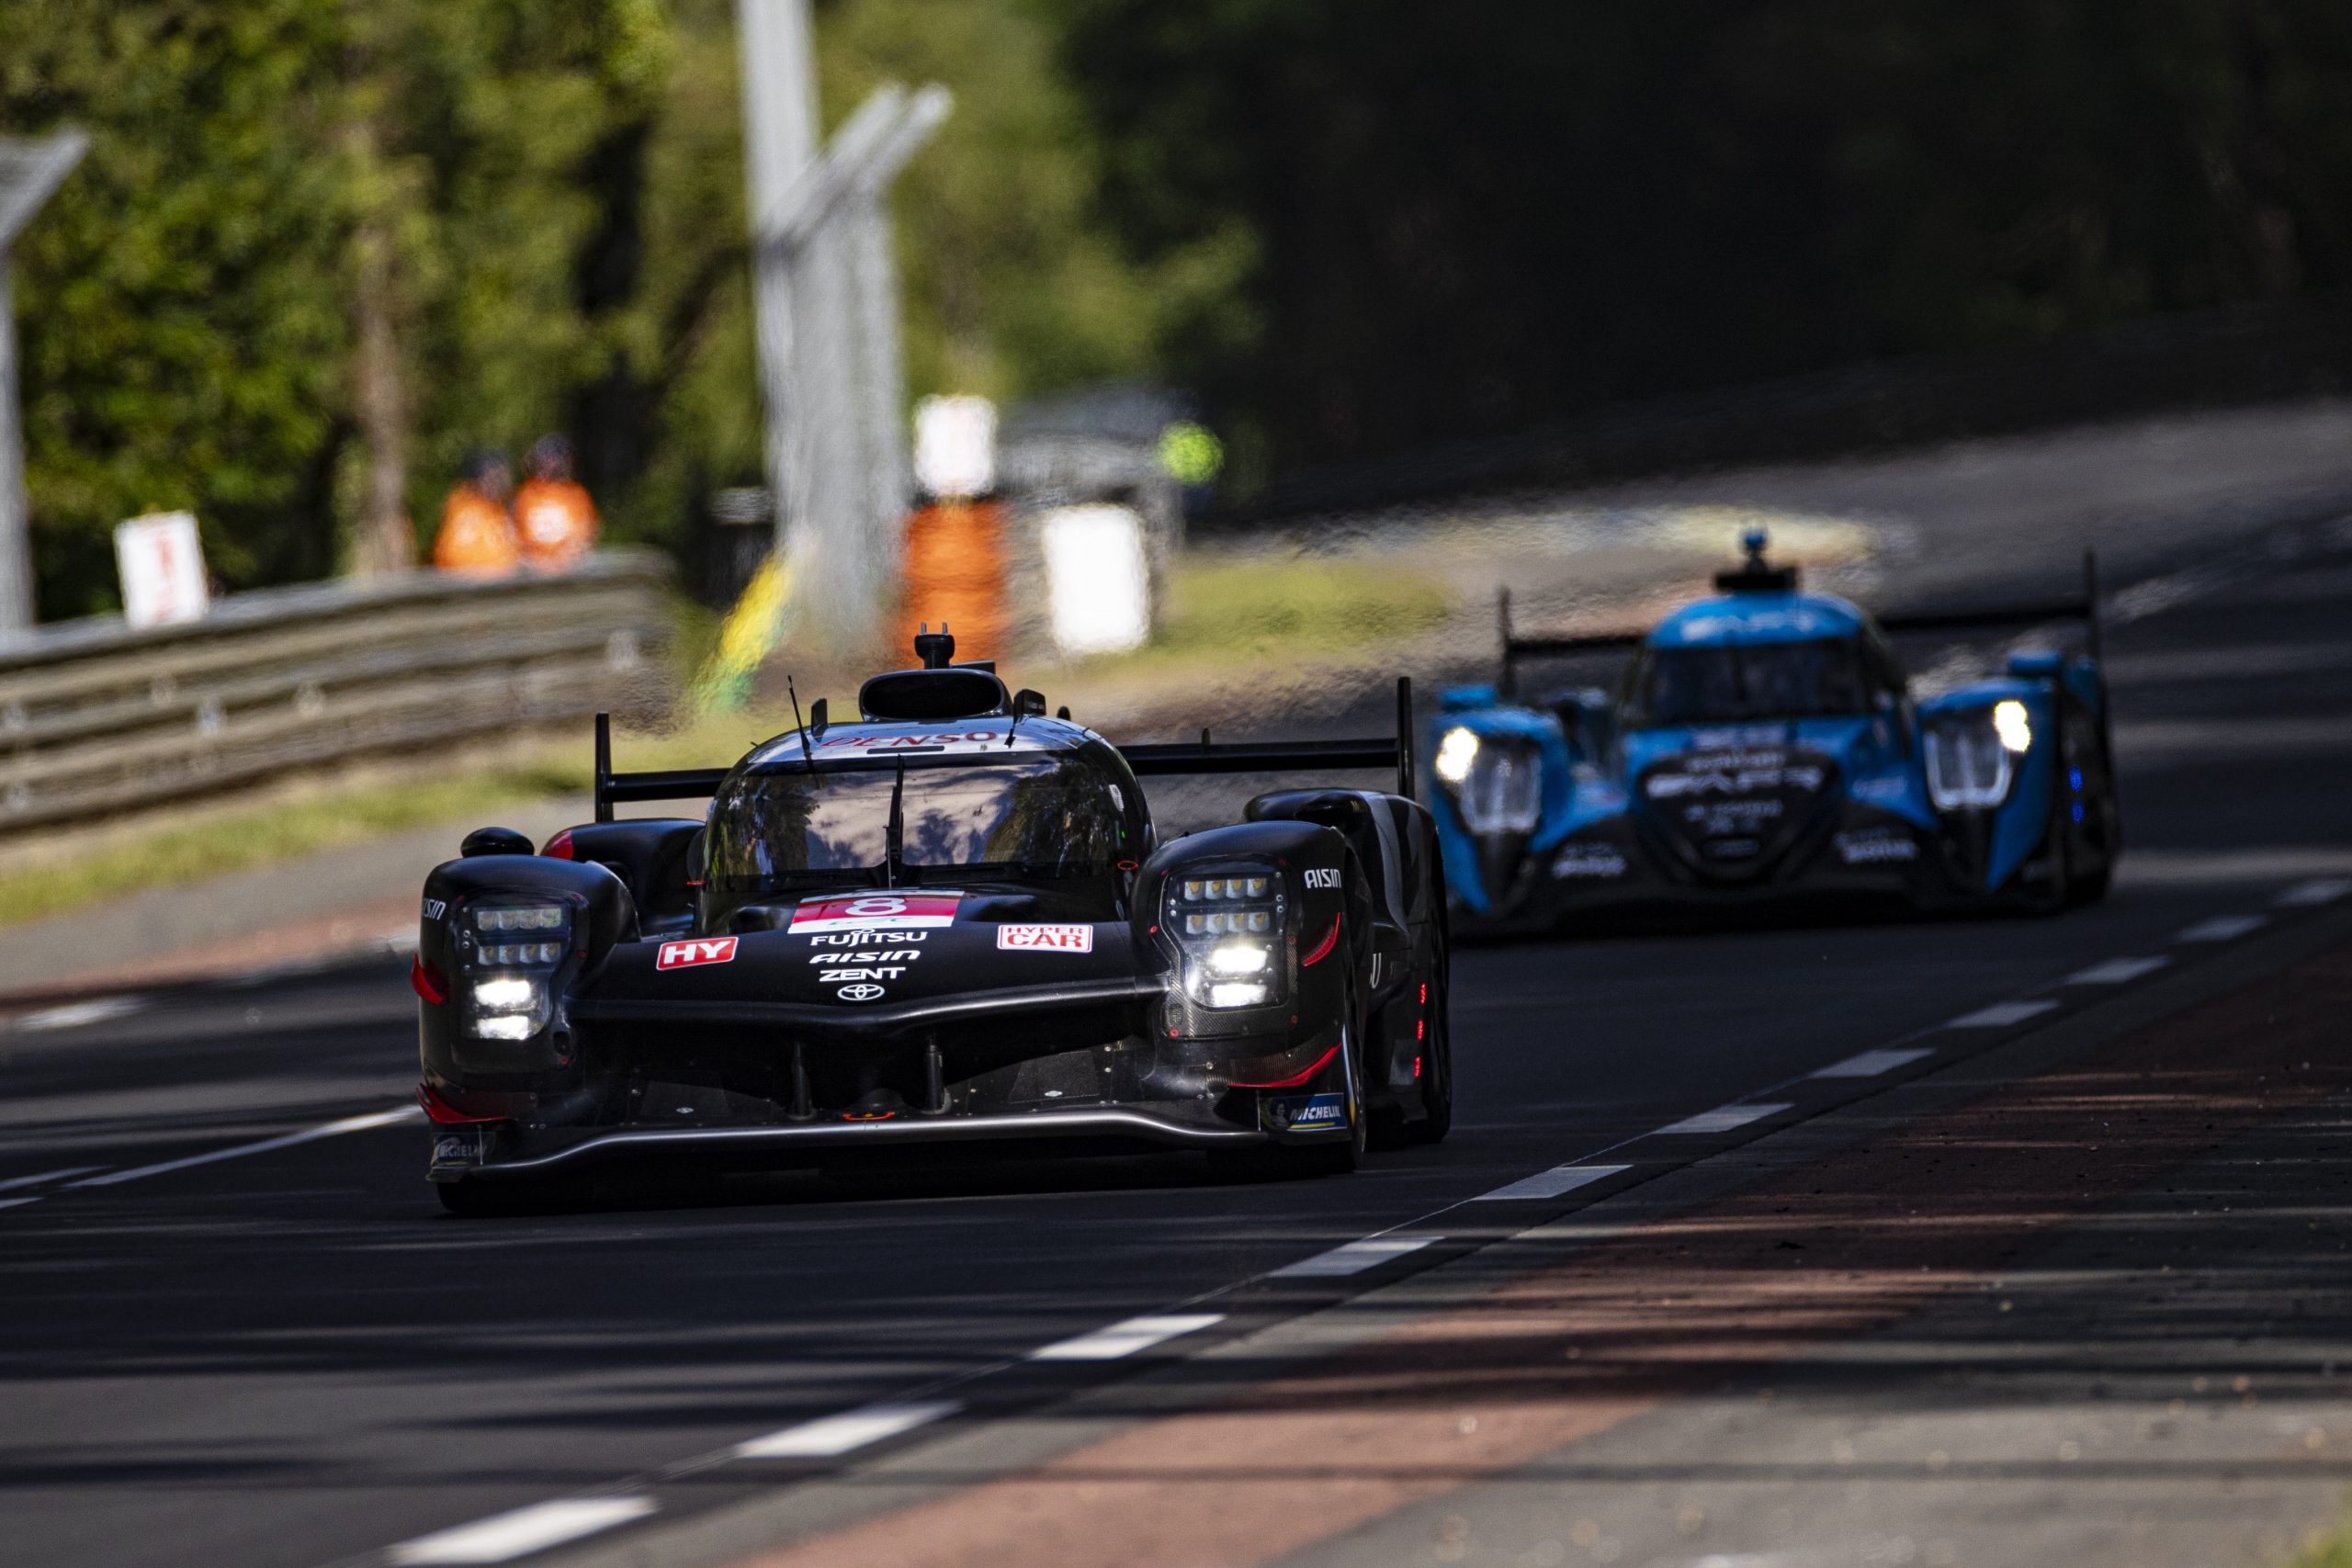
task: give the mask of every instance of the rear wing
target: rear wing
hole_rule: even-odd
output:
[[[2087,651],[2095,661],[2100,655],[2102,631],[2096,550],[2087,548],[2084,551],[2082,590],[2078,596],[2050,601],[1883,616],[1877,619],[1881,629],[1891,636],[2025,628],[2055,621],[2081,620],[2086,627]]]
[[[1639,630],[1565,637],[1517,636],[1512,628],[1510,590],[1503,588],[1498,590],[1498,619],[1501,650],[1500,674],[1498,682],[1498,694],[1507,700],[1515,694],[1517,664],[1523,659],[1571,656],[1607,651],[1620,651],[1638,647],[1646,634]]]
[[[1873,617],[1881,630],[1891,636],[2015,629],[2064,620],[2083,620],[2087,630],[2087,650],[2095,661],[2100,657],[2101,627],[2096,550],[2084,551],[2082,592],[2077,596],[2043,602],[1975,607]],[[1567,637],[1521,637],[1512,631],[1509,590],[1498,590],[1498,611],[1502,654],[1498,694],[1507,699],[1514,694],[1517,663],[1523,659],[1566,656],[1625,649],[1639,646],[1646,633],[1633,631]]]
[[[1200,742],[1142,744],[1117,748],[1136,775],[1213,774],[1317,770],[1396,768],[1398,795],[1414,799],[1413,711],[1410,678],[1401,676],[1396,682],[1396,728],[1394,738],[1278,742],[1249,741],[1216,745],[1205,729]],[[594,804],[595,822],[613,821],[615,805],[711,797],[729,770],[713,768],[623,773],[613,770],[609,714],[598,713],[594,719]]]

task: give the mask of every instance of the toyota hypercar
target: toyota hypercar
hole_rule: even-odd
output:
[[[421,1100],[433,1122],[429,1177],[453,1211],[500,1208],[594,1166],[655,1157],[763,1168],[811,1168],[922,1145],[998,1143],[1072,1149],[1198,1148],[1251,1168],[1351,1169],[1368,1141],[1441,1139],[1452,1121],[1447,932],[1436,824],[1411,795],[1409,684],[1402,681],[1395,739],[1118,747],[1002,682],[989,663],[954,663],[952,637],[917,637],[922,666],[866,680],[856,723],[829,724],[823,706],[726,770],[614,773],[607,723],[598,717],[594,821],[558,833],[539,850],[508,829],[480,829],[426,880],[413,982],[420,998]],[[1238,823],[1161,841],[1139,780],[1149,775],[1394,767],[1397,792],[1306,787],[1257,795]],[[616,804],[707,796],[706,816],[615,820]]]
[[[1838,596],[1799,591],[1796,569],[1769,564],[1761,530],[1747,535],[1745,565],[1716,576],[1716,594],[1686,605],[1646,632],[1550,638],[1515,635],[1503,597],[1501,682],[1444,692],[1428,739],[1430,786],[1453,915],[1462,932],[1546,930],[1584,914],[1718,910],[1803,896],[1883,896],[1924,909],[2020,908],[2046,911],[2101,897],[2122,847],[2098,641],[2095,561],[2086,555],[2081,598],[1876,619]],[[2013,651],[2004,674],[1921,699],[1911,691],[1892,639],[1915,634],[2018,631],[2064,621],[2086,626],[2081,648]],[[1568,684],[1523,700],[1514,691],[1523,660],[1630,654],[1614,689]]]

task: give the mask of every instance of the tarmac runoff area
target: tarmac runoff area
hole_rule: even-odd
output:
[[[1172,1362],[1118,1391],[1119,1410],[1167,1408],[1158,1418],[1113,1420],[1099,1392],[1055,1418],[1001,1421],[904,1451],[865,1472],[567,1562],[913,1568],[1134,1568],[1137,1565],[1596,1562],[1760,1568],[1817,1564],[2232,1563],[2274,1560],[2339,1517],[2352,1463],[2352,1301],[2345,1292],[2346,1131],[2352,1123],[2352,909],[2258,948],[1656,1179],[1353,1301]],[[774,1550],[725,1550],[763,1535],[798,1540]],[[1073,1446],[1095,1404],[1103,1432]]]

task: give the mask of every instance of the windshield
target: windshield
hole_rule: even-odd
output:
[[[731,778],[714,800],[709,829],[709,877],[723,899],[740,900],[794,877],[873,871],[878,882],[893,857],[893,795],[898,795],[896,861],[903,880],[922,881],[924,871],[985,869],[1025,876],[1083,876],[1107,874],[1119,860],[1140,855],[1141,816],[1129,794],[1089,761],[1063,755],[971,766],[809,772],[799,765],[775,764]]]
[[[1651,649],[1635,668],[1632,704],[1634,723],[1647,728],[1851,715],[1866,711],[1861,665],[1856,644],[1849,639],[1749,646]]]

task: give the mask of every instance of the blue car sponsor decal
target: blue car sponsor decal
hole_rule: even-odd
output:
[[[1261,1102],[1261,1123],[1269,1130],[1302,1131],[1345,1128],[1348,1124],[1344,1095],[1338,1093],[1324,1093],[1307,1097],[1283,1097],[1267,1099]]]

